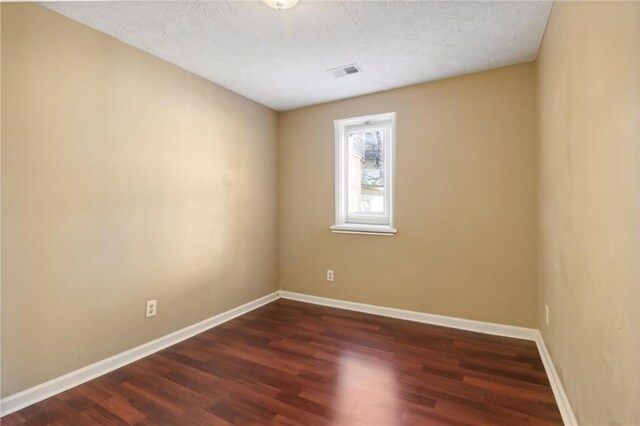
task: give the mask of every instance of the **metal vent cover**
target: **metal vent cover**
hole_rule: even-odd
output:
[[[342,77],[362,72],[361,68],[357,64],[353,63],[355,64],[351,64],[327,70],[327,73],[336,79]]]

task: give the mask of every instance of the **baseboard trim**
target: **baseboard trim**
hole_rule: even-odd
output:
[[[0,400],[0,417],[7,415],[129,364],[258,308],[280,298],[394,318],[507,337],[517,338],[534,341],[538,349],[564,423],[571,426],[578,425],[568,399],[541,334],[539,330],[527,328],[465,319],[346,301],[309,295],[287,291],[277,291],[167,335],[41,384],[4,398]]]
[[[438,315],[379,306],[309,295],[287,291],[280,291],[278,295],[282,298],[365,313],[429,324],[506,337],[516,338],[534,341],[538,349],[564,424],[569,426],[578,425],[563,387],[541,334],[539,330],[535,329],[485,322]]]
[[[565,425],[570,426],[577,426],[578,424],[568,398],[553,362],[540,331],[536,330],[537,334],[537,337],[535,341],[547,374],[549,380],[560,412]]]
[[[340,300],[309,295],[287,291],[280,291],[280,297],[287,299],[310,303],[355,311],[388,317],[460,329],[507,337],[517,338],[535,341],[538,333],[536,329],[471,320],[400,309]]]
[[[239,316],[258,308],[279,298],[279,292],[275,292],[262,297],[199,322],[126,351],[84,367],[36,386],[6,397],[0,400],[0,417],[7,415],[62,392],[110,372],[196,335]]]

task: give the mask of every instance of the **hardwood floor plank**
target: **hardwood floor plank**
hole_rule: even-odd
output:
[[[534,342],[406,321],[280,299],[201,334],[101,377],[2,418],[2,425],[268,425],[483,425],[561,425],[562,421]]]

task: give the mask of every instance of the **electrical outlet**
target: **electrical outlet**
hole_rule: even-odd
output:
[[[332,270],[327,270],[327,281],[333,282],[334,280],[334,271]]]
[[[157,300],[151,300],[146,302],[146,318],[152,317],[156,315],[157,313]]]
[[[547,326],[549,326],[550,320],[550,310],[548,305],[545,305],[545,322]]]

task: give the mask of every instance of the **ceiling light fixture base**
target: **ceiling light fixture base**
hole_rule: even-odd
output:
[[[282,10],[289,9],[293,7],[297,4],[299,0],[263,0],[264,3],[270,7],[271,7],[278,10]]]

